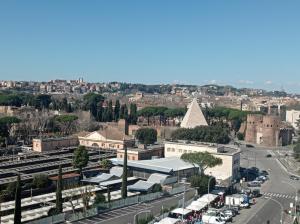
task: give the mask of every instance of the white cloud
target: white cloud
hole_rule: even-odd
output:
[[[212,84],[217,84],[217,80],[210,80],[209,83]]]
[[[266,80],[268,81],[265,81],[265,85],[270,85],[274,83],[270,80]]]
[[[254,84],[254,81],[248,80],[239,80],[238,83],[241,84],[245,84],[250,85]]]

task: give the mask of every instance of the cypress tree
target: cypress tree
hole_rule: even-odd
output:
[[[110,123],[113,119],[113,111],[112,104],[112,100],[109,100],[108,107],[108,120]]]
[[[123,199],[127,198],[127,148],[128,147],[124,146],[124,161],[123,168],[122,183],[121,194]]]
[[[103,119],[103,108],[102,103],[99,103],[98,107],[97,108],[97,114],[96,121],[101,122]]]
[[[124,116],[125,106],[126,105],[122,104],[120,110],[119,118],[122,119],[124,119]]]
[[[63,184],[62,181],[62,168],[60,164],[59,166],[59,170],[57,183],[56,192],[56,209],[57,213],[61,213],[63,212],[63,208],[62,193]]]
[[[130,104],[130,118],[129,120],[130,124],[136,124],[137,122],[137,105],[135,104]]]
[[[126,119],[127,121],[128,117],[128,109],[126,103],[124,106],[124,119]]]
[[[115,121],[118,121],[120,117],[120,104],[119,100],[116,100],[114,111],[114,117]]]
[[[21,179],[20,174],[18,174],[17,179],[15,195],[15,202],[14,219],[14,224],[21,224]]]

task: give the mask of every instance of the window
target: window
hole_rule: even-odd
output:
[[[167,148],[167,151],[170,152],[170,148]]]
[[[181,153],[182,153],[182,149],[178,149],[178,152]]]
[[[184,153],[187,153],[187,150],[184,150]]]
[[[175,152],[175,148],[172,148],[172,152]]]

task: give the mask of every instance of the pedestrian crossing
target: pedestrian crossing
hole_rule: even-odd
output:
[[[270,197],[282,198],[289,199],[295,199],[295,196],[286,194],[271,192],[261,192],[262,195]]]

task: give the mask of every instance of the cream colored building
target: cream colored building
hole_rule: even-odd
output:
[[[222,181],[235,180],[239,177],[240,159],[240,149],[233,146],[229,146],[219,145],[207,143],[193,142],[178,141],[176,142],[165,142],[165,157],[181,157],[182,153],[202,152],[206,151],[210,153],[214,156],[222,159],[222,165],[217,166],[212,168],[208,168],[205,170],[205,174],[211,174],[220,182]]]
[[[56,150],[61,148],[66,147],[78,146],[78,138],[73,136],[68,137],[50,138],[41,138],[33,139],[32,143],[33,145],[33,151],[39,152],[43,152],[47,151]]]
[[[298,120],[300,120],[300,111],[298,110],[288,110],[290,111],[286,111],[286,121],[290,123],[294,128],[298,130],[297,123]]]
[[[78,136],[79,141],[80,145],[86,146],[89,147],[98,147],[106,149],[115,149],[115,150],[124,148],[124,146],[130,147],[134,146],[135,142],[135,140],[131,137],[127,135],[116,127],[107,127],[102,130],[96,131],[83,136]]]

